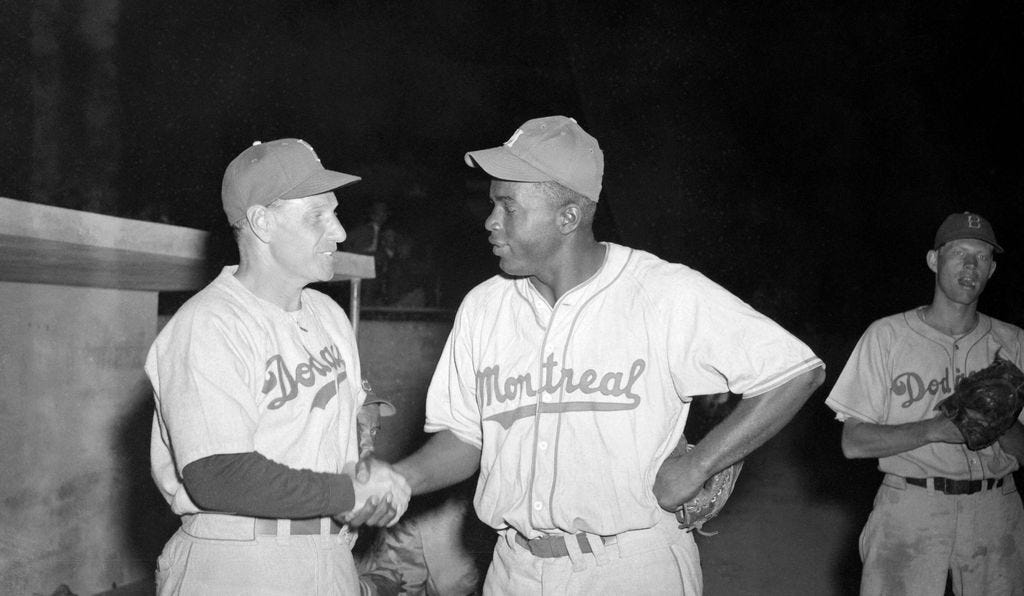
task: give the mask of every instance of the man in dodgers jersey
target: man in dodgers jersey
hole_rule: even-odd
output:
[[[490,194],[494,207],[485,224],[503,273],[474,288],[463,301],[427,394],[426,430],[437,434],[420,450],[395,466],[417,493],[431,491],[481,471],[474,502],[477,515],[500,533],[485,584],[487,594],[699,594],[703,588],[698,554],[691,534],[679,530],[673,512],[711,476],[739,460],[780,430],[824,378],[823,364],[803,343],[697,272],[627,247],[595,241],[592,223],[603,175],[603,155],[596,141],[568,117],[530,119],[501,147],[467,153],[466,161],[492,176]],[[730,391],[748,398],[692,451],[671,455],[681,440],[691,396]]]
[[[183,522],[158,559],[157,588],[158,594],[358,594],[359,584],[350,549],[355,538],[349,527],[392,523],[404,511],[410,495],[407,483],[382,462],[361,460],[357,481],[352,470],[357,457],[357,413],[365,398],[355,338],[345,312],[327,296],[303,286],[333,278],[333,252],[346,235],[334,212],[338,203],[332,190],[360,178],[324,169],[311,147],[299,139],[284,139],[251,146],[232,161],[224,174],[222,202],[239,247],[240,265],[225,268],[213,282],[182,306],[158,336],[147,357],[146,370],[153,385],[156,404],[151,445],[152,473],[160,490]]]
[[[953,423],[933,407],[953,392],[960,379],[991,364],[997,355],[1024,367],[1023,330],[977,312],[978,299],[996,268],[993,252],[1002,252],[990,223],[975,213],[950,214],[940,226],[925,261],[936,277],[931,304],[875,321],[859,341],[826,401],[843,423],[842,448],[848,458],[877,458],[885,475],[860,538],[860,553],[864,564],[860,594],[942,594],[949,574],[955,594],[1024,594],[1024,511],[1012,475],[1024,455],[1024,429],[1019,421],[992,446],[974,452],[965,448],[963,436]]]

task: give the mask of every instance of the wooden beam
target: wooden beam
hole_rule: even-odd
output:
[[[208,232],[178,226],[120,218],[0,197],[0,280],[6,281],[135,290],[180,291],[200,289],[217,274],[205,260],[210,236]],[[375,277],[373,256],[339,252],[334,255],[335,281]]]
[[[21,201],[0,197],[0,280],[21,282],[136,290],[187,290],[201,288],[215,273],[207,270],[205,256],[209,233],[189,228],[122,218]]]

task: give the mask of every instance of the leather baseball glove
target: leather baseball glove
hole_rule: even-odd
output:
[[[986,368],[977,371],[959,381],[954,393],[937,404],[934,410],[939,410],[957,426],[964,438],[968,449],[976,451],[990,446],[1016,422],[1024,406],[1024,373],[1010,361],[1001,358],[997,352],[994,362]]]
[[[717,534],[717,532],[706,532],[702,529],[704,524],[719,514],[732,493],[743,463],[739,461],[709,478],[696,496],[684,503],[675,513],[680,528],[688,532],[696,531],[700,534],[707,536]],[[686,450],[691,450],[694,446],[687,443]]]

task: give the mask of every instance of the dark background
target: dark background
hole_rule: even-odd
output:
[[[311,142],[327,167],[361,175],[364,181],[339,192],[341,221],[350,227],[360,222],[371,201],[384,198],[392,205],[392,224],[432,257],[441,290],[438,305],[452,309],[472,285],[497,271],[483,231],[487,181],[462,162],[464,151],[499,145],[527,118],[556,114],[572,116],[601,142],[607,166],[597,224],[599,237],[650,251],[700,270],[805,339],[827,364],[830,378],[789,431],[814,496],[843,501],[862,516],[870,506],[875,462],[844,462],[838,448],[838,425],[820,401],[870,320],[930,301],[933,281],[923,259],[938,225],[951,212],[973,210],[991,219],[1006,253],[982,300],[982,311],[1018,325],[1024,323],[1024,269],[1021,256],[1024,108],[1024,3],[1007,1],[926,3],[797,1],[724,3],[634,2],[308,1],[0,0],[0,196],[208,230],[225,235],[219,192],[224,166],[253,140],[295,136]],[[850,537],[849,577],[856,578],[855,537]]]
[[[992,219],[1007,252],[982,308],[1013,323],[1021,320],[1020,246],[1013,231],[1021,224],[1024,19],[1020,2],[857,3],[821,2],[736,3],[619,3],[431,1],[418,3],[257,0],[216,6],[206,1],[9,1],[2,4],[0,35],[4,90],[0,97],[0,195],[211,230],[223,230],[218,187],[226,163],[253,140],[295,136],[309,140],[329,167],[362,175],[365,181],[340,193],[342,222],[358,224],[372,198],[391,202],[394,225],[436,253],[444,289],[441,306],[455,306],[467,288],[495,270],[483,236],[487,185],[461,161],[464,151],[501,144],[527,118],[555,114],[575,116],[603,145],[607,165],[598,226],[601,237],[648,250],[699,269],[813,342],[818,335],[847,345],[874,318],[926,302],[932,289],[923,258],[941,218],[953,211],[975,210]]]

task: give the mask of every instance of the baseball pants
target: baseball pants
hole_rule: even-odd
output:
[[[157,562],[157,595],[216,595],[314,596],[359,595],[360,587],[351,549],[356,537],[345,529],[338,533],[330,533],[328,520],[320,534],[290,535],[288,520],[280,520],[278,535],[260,535],[254,531],[252,518],[210,514],[187,515],[181,527],[169,540]]]
[[[887,474],[875,497],[874,508],[860,536],[860,553],[864,565],[860,592],[862,596],[899,594],[929,596],[943,593],[949,571],[955,593],[961,596],[1004,595],[1024,595],[1024,510],[1011,475],[1007,476],[1003,485],[967,495],[949,495],[927,488],[910,485],[901,477]]]
[[[537,557],[515,540],[516,530],[503,531],[497,543],[484,586],[484,595],[515,595],[530,594],[558,596],[567,595],[628,595],[632,596],[673,594],[699,596],[703,588],[698,550],[691,534],[680,530],[673,514],[666,513],[659,525],[648,529],[626,532],[615,537],[614,543],[608,545],[597,535],[585,535],[593,553],[582,552],[576,539],[565,540],[569,552],[568,556],[549,558]]]

